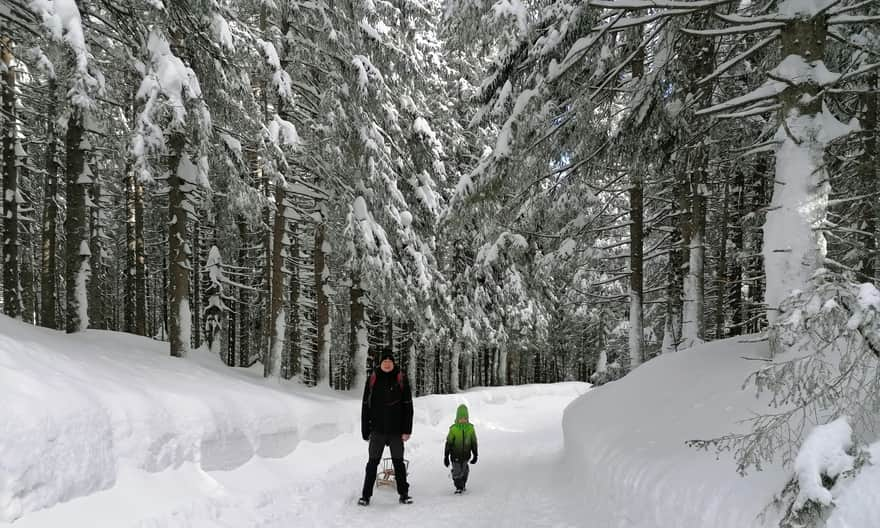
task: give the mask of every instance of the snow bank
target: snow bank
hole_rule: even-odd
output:
[[[167,344],[119,333],[89,331],[74,336],[25,325],[0,316],[0,398],[6,409],[0,416],[0,521],[11,521],[29,512],[113,486],[123,468],[157,472],[194,462],[204,470],[233,469],[255,456],[282,457],[293,451],[301,440],[328,439],[345,432],[359,430],[359,414],[348,410],[354,402],[313,393],[294,394],[271,381],[263,381],[256,372],[227,369],[213,356],[201,352],[184,361],[167,356]]]
[[[699,451],[685,446],[686,440],[715,438],[728,433],[746,432],[747,425],[741,422],[757,413],[768,413],[767,397],[756,397],[753,388],[742,389],[743,381],[759,364],[747,358],[768,357],[767,343],[747,343],[742,337],[714,342],[655,358],[620,380],[591,391],[570,404],[564,414],[565,458],[570,486],[579,490],[594,526],[629,528],[719,528],[776,527],[783,512],[773,502],[792,477],[800,483],[796,507],[809,500],[828,506],[827,528],[862,528],[880,526],[880,511],[875,507],[880,499],[880,442],[870,447],[871,461],[853,477],[841,478],[830,491],[822,486],[822,475],[841,476],[853,468],[851,429],[846,416],[814,428],[802,442],[792,468],[783,468],[779,460],[766,464],[762,472],[751,469],[745,477],[738,476],[732,454]]]
[[[880,526],[880,510],[876,507],[880,499],[880,442],[870,445],[869,452],[872,464],[865,466],[852,481],[846,482],[838,489],[834,490],[835,494],[834,501],[835,507],[831,512],[827,522],[827,528],[855,528]]]
[[[362,477],[365,445],[360,436],[360,388],[349,394],[262,379],[262,368],[228,369],[211,353],[199,350],[186,359],[170,358],[164,343],[125,334],[90,330],[76,336],[34,327],[0,316],[0,398],[6,409],[0,416],[0,526],[39,528],[61,526],[123,527],[209,526],[238,527],[264,525],[320,525],[321,505],[350,503]],[[481,439],[490,439],[481,456],[481,472],[492,468],[493,452],[507,445],[510,453],[496,464],[506,471],[508,457],[529,457],[549,448],[541,426],[558,432],[563,407],[590,387],[582,382],[561,384],[471,389],[460,394],[426,396],[415,400],[414,437],[407,444],[407,457],[415,461],[419,489],[448,486],[441,460],[442,444],[458,403],[467,403]]]
[[[757,364],[743,357],[766,357],[766,343],[752,344],[729,339],[661,356],[646,363],[624,378],[591,391],[574,402],[566,410],[563,422],[567,465],[571,470],[570,480],[590,505],[590,517],[595,526],[656,528],[741,528],[771,525],[773,512],[763,519],[758,519],[763,509],[784,486],[792,473],[770,464],[762,472],[750,471],[746,477],[739,477],[731,454],[698,451],[684,445],[687,440],[713,438],[730,432],[743,431],[745,426],[736,422],[766,408],[750,389],[741,390],[742,382]]]

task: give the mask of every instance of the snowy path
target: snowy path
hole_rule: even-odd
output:
[[[193,464],[160,473],[124,472],[113,488],[27,515],[11,526],[15,528],[41,528],[51,526],[64,526],[164,528],[182,526],[204,528],[287,528],[307,526],[347,527],[352,526],[455,526],[465,522],[468,526],[541,527],[571,527],[584,525],[570,496],[555,483],[562,446],[561,412],[575,394],[522,397],[493,389],[487,403],[486,393],[481,394],[482,404],[472,405],[472,417],[477,428],[481,450],[479,463],[473,467],[466,495],[455,496],[447,468],[442,467],[442,444],[445,430],[459,398],[468,403],[478,399],[475,392],[457,396],[431,396],[416,400],[416,427],[406,450],[411,466],[411,492],[416,502],[411,505],[398,505],[395,490],[377,489],[370,508],[356,506],[366,460],[366,443],[348,432],[320,442],[302,442],[292,454],[282,459],[255,458],[231,471],[203,471]],[[449,409],[447,418],[440,409]]]

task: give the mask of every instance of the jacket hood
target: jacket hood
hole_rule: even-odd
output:
[[[469,419],[468,410],[467,406],[463,404],[462,404],[458,406],[456,414],[456,422],[463,418],[465,419]]]

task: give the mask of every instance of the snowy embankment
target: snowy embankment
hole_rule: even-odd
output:
[[[304,388],[294,383],[261,379],[259,369],[229,369],[204,351],[182,360],[167,356],[167,344],[124,334],[96,331],[71,336],[22,324],[0,316],[0,400],[5,408],[0,418],[0,527],[152,527],[347,526],[354,522],[418,522],[430,518],[442,526],[463,513],[451,507],[449,473],[441,464],[443,439],[459,402],[468,403],[483,446],[467,504],[472,518],[510,514],[512,526],[561,526],[557,513],[531,512],[534,479],[549,478],[552,462],[561,450],[561,415],[566,405],[589,388],[583,383],[477,389],[456,395],[422,397],[416,400],[414,434],[407,447],[417,505],[400,509],[385,492],[379,492],[368,512],[354,506],[366,462],[366,445],[359,436],[360,395]],[[505,480],[513,471],[527,476]],[[553,488],[541,493],[553,499]]]
[[[700,451],[684,445],[687,440],[715,438],[730,433],[745,432],[748,426],[741,422],[754,414],[771,412],[766,397],[757,398],[752,387],[742,388],[744,380],[760,364],[753,359],[767,356],[767,343],[747,343],[741,338],[714,342],[653,359],[622,379],[591,391],[567,407],[563,424],[567,467],[578,468],[570,474],[570,482],[593,507],[589,509],[594,526],[631,528],[736,528],[776,526],[781,513],[775,508],[767,508],[792,476],[792,468],[783,468],[779,462],[765,464],[761,472],[751,468],[744,477],[738,476],[732,454]],[[880,466],[869,466],[855,479],[832,490],[837,507],[833,509],[828,525],[837,528],[866,528],[880,525],[880,515],[873,506],[880,498]],[[828,444],[825,449],[832,451],[836,446]]]

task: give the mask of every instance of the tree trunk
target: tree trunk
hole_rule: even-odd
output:
[[[270,335],[269,348],[269,357],[264,366],[264,377],[279,376],[281,372],[281,360],[284,348],[284,343],[286,332],[285,294],[285,272],[284,267],[286,259],[286,194],[285,185],[279,182],[275,184],[275,212],[272,233],[272,245],[270,278],[271,302],[269,326]]]
[[[246,367],[250,365],[250,358],[251,352],[250,341],[248,337],[250,330],[250,297],[249,293],[247,289],[241,289],[239,295],[238,312],[238,350],[239,366]],[[239,233],[240,244],[238,256],[238,266],[244,268],[250,268],[247,244],[248,244],[248,238],[247,224],[243,218],[239,218],[237,222]],[[229,346],[233,346],[232,342]]]
[[[202,299],[201,246],[201,223],[197,217],[194,223],[192,259],[192,307],[192,338],[194,342],[193,346],[197,349],[201,347],[202,323],[201,317],[202,307]]]
[[[860,280],[867,282],[874,282],[877,268],[877,242],[878,218],[879,214],[877,197],[873,195],[878,188],[878,167],[877,150],[878,134],[877,130],[878,122],[878,105],[880,105],[880,85],[878,85],[878,75],[876,71],[869,74],[866,92],[860,96],[860,106],[865,110],[860,117],[861,128],[864,132],[862,142],[862,153],[859,160],[859,175],[862,193],[872,195],[862,207],[861,244],[863,248],[863,257],[860,264]]]
[[[57,229],[58,207],[58,172],[57,143],[55,123],[57,108],[56,84],[54,79],[50,79],[47,88],[49,96],[46,124],[47,144],[45,154],[45,164],[46,168],[42,230],[40,294],[40,324],[45,327],[53,329],[58,328],[57,317]]]
[[[637,163],[631,169],[631,180],[629,192],[630,210],[630,256],[629,260],[630,270],[629,297],[630,302],[629,317],[629,342],[630,370],[634,369],[640,365],[644,358],[643,303],[643,182],[644,175]],[[635,83],[639,83],[645,72],[645,55],[642,47],[631,61],[632,76]],[[640,45],[642,38],[642,27],[634,30],[630,45],[635,46]]]
[[[20,231],[20,252],[19,259],[21,264],[20,277],[20,295],[22,310],[22,318],[25,323],[35,324],[38,307],[37,303],[36,280],[35,273],[37,269],[35,260],[34,233],[36,223],[32,219],[35,212],[32,204],[24,202],[23,194],[27,196],[35,196],[33,190],[34,186],[29,173],[28,151],[19,140],[17,148],[18,164],[18,179],[25,188],[27,193],[18,192],[18,213],[29,218],[22,220],[22,225]]]
[[[727,248],[729,213],[729,183],[725,181],[721,220],[721,226],[720,245],[717,265],[716,270],[716,295],[715,330],[714,335],[715,339],[722,339],[726,337],[725,332],[725,319],[726,295],[728,287],[727,278]]]
[[[299,246],[298,229],[295,223],[291,228],[291,239],[292,244],[289,258],[290,274],[290,297],[289,301],[290,319],[289,325],[290,337],[288,369],[286,376],[288,379],[300,372],[300,359],[301,347],[300,320],[301,316],[299,306],[299,300],[301,285],[300,280],[299,257]]]
[[[89,293],[89,313],[90,327],[104,330],[108,329],[106,323],[106,312],[102,288],[106,286],[105,281],[106,275],[103,267],[101,245],[101,222],[100,217],[101,191],[100,184],[96,181],[89,190],[90,196],[87,202],[88,212],[90,219],[90,237],[89,241],[91,278],[88,289]]]
[[[327,296],[329,285],[329,270],[326,264],[326,257],[329,252],[329,244],[324,237],[324,223],[319,223],[316,227],[315,237],[314,270],[314,275],[316,297],[317,325],[316,329],[317,335],[318,373],[317,382],[324,381],[330,386],[331,381],[329,376],[330,364],[330,357],[329,350],[330,344],[329,301]]]
[[[822,111],[823,97],[817,84],[792,84],[782,94],[781,122],[776,136],[782,139],[776,151],[775,185],[769,210],[765,219],[763,252],[766,274],[765,297],[768,319],[772,324],[779,315],[780,304],[792,291],[805,289],[814,271],[822,266],[825,253],[824,234],[818,229],[825,221],[830,186],[824,165],[825,139],[818,136],[824,124],[818,124],[816,118]],[[806,19],[796,19],[781,30],[783,61],[789,61],[795,58],[807,58],[812,61],[823,60],[827,29],[827,17],[823,15]]]
[[[630,370],[634,369],[640,365],[644,358],[643,353],[644,336],[643,327],[643,198],[642,175],[637,172],[632,175],[632,182],[629,190],[630,210],[630,273],[629,296],[630,302],[629,325],[629,342]]]
[[[66,275],[66,332],[71,333],[82,331],[88,327],[88,296],[87,282],[90,274],[89,263],[89,230],[86,203],[86,195],[87,185],[91,183],[91,174],[85,159],[90,146],[84,137],[84,110],[78,107],[73,107],[68,122],[66,141],[67,164],[66,175],[67,212],[64,225],[66,241],[65,246]]]
[[[705,230],[706,214],[705,207],[707,154],[700,150],[697,154],[697,159],[694,167],[690,168],[690,195],[689,228],[687,232],[688,253],[689,257],[687,272],[685,276],[684,291],[682,333],[683,347],[688,348],[703,341],[705,336],[704,314],[705,290],[705,277],[704,273],[705,253]]]
[[[368,336],[363,303],[363,290],[361,286],[359,274],[352,270],[351,278],[352,284],[350,288],[350,353],[353,364],[353,386],[356,390],[364,385],[367,371],[367,356],[369,348]]]
[[[733,234],[733,246],[737,253],[731,261],[730,273],[728,281],[730,301],[728,305],[731,316],[731,327],[729,331],[730,335],[735,336],[743,334],[744,314],[743,297],[744,273],[743,262],[745,221],[744,223],[745,209],[745,179],[743,170],[737,170],[734,182],[734,191],[737,195],[736,200],[736,213],[733,221],[736,225]]]
[[[125,200],[126,222],[126,262],[124,316],[124,331],[130,333],[136,333],[136,286],[137,248],[135,199],[136,178],[132,163],[128,162],[126,166],[126,187]]]
[[[12,63],[12,56],[4,51],[2,59],[6,66],[5,71],[2,76],[2,111],[5,124],[2,145],[4,204],[3,233],[3,312],[13,318],[21,318],[21,305],[19,275],[19,242],[18,225],[19,221],[18,200],[18,162],[16,149],[17,143],[17,116],[15,90],[16,80],[16,67]]]
[[[169,138],[169,213],[168,264],[170,308],[169,323],[170,353],[175,357],[184,357],[189,351],[191,344],[191,327],[192,321],[189,304],[189,269],[186,225],[187,221],[186,188],[191,184],[186,180],[185,172],[189,163],[184,150],[186,139],[182,132],[173,132]]]
[[[146,326],[147,280],[146,260],[144,230],[144,192],[143,185],[135,180],[134,185],[135,244],[135,330],[138,335],[147,336]]]

